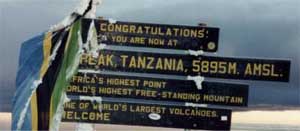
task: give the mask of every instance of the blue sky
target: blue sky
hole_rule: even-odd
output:
[[[266,104],[295,105],[300,104],[300,45],[300,0],[253,0],[249,1],[241,0],[230,1],[226,0],[145,0],[104,0],[102,5],[98,8],[97,15],[124,21],[172,24],[196,25],[201,22],[209,24],[208,26],[220,27],[221,31],[219,52],[215,55],[222,56],[271,58],[280,59],[290,59],[292,63],[291,79],[290,83],[261,82],[255,81],[231,81],[250,84],[250,104]],[[14,90],[14,84],[17,67],[18,55],[21,42],[26,40],[46,30],[52,25],[58,22],[70,13],[78,0],[0,0],[0,60],[0,110],[10,110],[10,103]]]

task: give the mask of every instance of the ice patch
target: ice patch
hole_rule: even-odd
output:
[[[25,106],[21,112],[20,117],[17,124],[17,130],[21,130],[22,125],[23,125],[26,113],[28,109],[29,104],[31,99],[31,98],[30,96],[25,105]],[[32,93],[33,95],[33,92]]]
[[[97,58],[99,55],[99,51],[104,49],[106,48],[106,44],[98,44],[98,38],[96,29],[94,21],[92,21],[90,25],[88,34],[87,41],[84,45],[84,49],[88,52],[87,53],[92,55],[92,57]]]
[[[71,101],[71,99],[67,97],[67,96],[66,94],[63,102],[66,103]]]
[[[33,86],[30,88],[34,89],[39,86],[42,82],[42,79],[38,79],[40,80],[36,80],[33,82]]]
[[[17,130],[21,130],[22,124],[23,126],[25,116],[29,105],[30,99],[28,99],[23,110],[21,112],[20,117],[17,124]]]
[[[60,126],[59,127],[61,120],[63,112],[64,114],[64,109],[63,105],[71,100],[67,97],[66,93],[64,93],[61,97],[59,104],[55,113],[54,117],[52,121],[52,124],[50,126],[50,131],[58,131]]]
[[[82,15],[83,15],[83,14],[86,10],[88,7],[91,0],[79,0],[79,3],[75,9],[74,12],[75,13]]]
[[[101,45],[97,45],[96,48],[95,48],[88,54],[91,54],[93,58],[97,58],[99,55],[99,51],[102,50],[106,49],[107,44],[106,46],[106,44],[99,44]]]
[[[87,74],[85,73],[94,74],[101,74],[101,71],[90,70],[84,69],[79,69],[78,72],[80,73],[82,73]]]
[[[85,18],[95,19],[96,17],[96,9],[97,5],[98,5],[102,4],[102,0],[93,0],[92,3],[93,1],[92,6],[92,7],[90,11],[86,13],[88,14],[85,15]]]
[[[102,35],[100,40],[103,41],[107,41],[108,39],[106,35]]]
[[[96,30],[95,27],[94,21],[92,21],[90,25],[88,34],[87,39],[87,43],[85,43],[85,46],[86,44],[85,49],[90,53],[94,51],[97,51],[97,47],[98,43]]]
[[[27,100],[25,104],[25,106],[21,112],[20,115],[20,117],[17,123],[17,130],[21,130],[22,127],[24,122],[25,116],[29,106],[29,104],[31,100],[32,96],[36,90],[38,86],[42,83],[42,82],[41,78],[40,80],[36,80],[34,81],[32,86],[31,88],[32,90],[30,96]]]
[[[85,100],[93,102],[95,101],[99,103],[103,102],[102,101],[102,97],[98,97],[94,96],[95,97],[87,96],[80,96],[79,100],[80,99],[81,100]]]
[[[189,54],[195,56],[203,55],[204,53],[204,51],[202,50],[196,51],[192,50],[188,50]]]
[[[101,109],[102,105],[101,107],[102,103],[102,97],[98,97],[94,96],[93,97],[89,96],[80,96],[79,100],[80,99],[81,100],[85,100],[93,102],[97,102],[99,105],[99,112],[102,112],[102,107]]]
[[[50,57],[50,60],[55,60],[56,56],[57,56],[57,52],[59,48],[61,45],[62,41],[60,40],[54,48],[53,52]],[[49,66],[50,66],[50,65],[49,64]]]
[[[197,76],[193,77],[194,76],[188,76],[187,79],[189,80],[193,80],[196,84],[197,87],[200,91],[202,88],[202,84],[205,79],[205,78],[201,76]]]
[[[190,107],[208,107],[208,105],[206,104],[202,104],[188,103],[186,101],[185,106]]]
[[[72,24],[70,23],[73,23],[76,19],[76,17],[72,15],[68,15],[70,16],[65,17],[62,21],[57,24],[54,25],[50,27],[49,32],[52,32],[57,31],[66,27],[70,25]]]
[[[114,24],[117,23],[117,20],[110,18],[108,20],[110,24]]]
[[[100,50],[106,49],[106,46],[108,45],[104,44],[100,44],[99,47]]]

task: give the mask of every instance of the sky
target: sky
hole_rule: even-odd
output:
[[[220,28],[220,33],[219,52],[211,55],[250,58],[256,57],[261,58],[288,59],[292,61],[290,82],[286,83],[230,80],[232,82],[246,83],[250,85],[250,95],[249,103],[252,105],[264,104],[290,106],[300,105],[300,45],[300,0],[253,0],[249,1],[241,0],[230,1],[226,0],[145,0],[103,0],[103,4],[97,8],[97,15],[118,20],[125,21],[168,24],[189,25],[196,25],[199,23],[206,23],[210,26]],[[0,0],[0,94],[0,111],[9,111],[11,108],[10,103],[14,93],[19,51],[22,42],[30,38],[47,30],[52,25],[57,23],[70,13],[79,0]],[[217,81],[230,81],[218,79]]]

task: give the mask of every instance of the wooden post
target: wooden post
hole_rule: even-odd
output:
[[[208,25],[205,23],[200,23],[202,22],[198,23],[198,26],[201,27],[206,27]],[[189,129],[184,129],[184,131],[192,131]]]

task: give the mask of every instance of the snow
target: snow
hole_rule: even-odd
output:
[[[79,100],[85,100],[93,102],[96,102],[100,104],[101,106],[102,102],[102,97],[98,97],[94,96],[93,97],[89,96],[80,96]],[[99,108],[99,112],[102,112],[102,108]]]
[[[189,54],[195,56],[203,55],[204,53],[204,51],[202,50],[196,51],[192,50],[188,50]]]
[[[42,83],[42,79],[38,79],[40,80],[35,80],[33,83],[32,89],[34,89],[40,85]]]
[[[206,104],[202,104],[188,103],[186,101],[185,106],[190,107],[208,107],[208,105]]]
[[[110,24],[114,24],[118,21],[117,20],[110,18],[108,20]]]
[[[50,57],[50,60],[54,60],[57,54],[57,52],[59,48],[61,45],[62,41],[60,40],[54,48],[53,52]]]
[[[91,70],[83,69],[79,69],[78,72],[81,73],[85,73],[83,74],[87,73],[96,74],[100,74],[101,72],[102,71]]]
[[[88,96],[80,96],[80,98],[78,99],[83,100],[87,100],[92,102],[97,101],[95,102],[101,103],[102,102],[102,98],[101,97],[97,97],[93,96],[94,97]]]
[[[108,45],[104,44],[100,44],[98,48],[101,50],[106,49],[106,46]]]
[[[193,77],[194,76],[188,76],[187,79],[189,80],[193,80],[196,84],[197,87],[200,91],[202,88],[202,84],[205,79],[205,78],[201,76],[197,76]]]
[[[79,3],[72,13],[68,16],[63,19],[62,21],[57,24],[50,27],[50,32],[53,32],[59,30],[68,26],[72,24],[76,19],[78,15],[83,15],[84,13],[87,9],[91,0],[79,0]],[[102,3],[102,0],[93,0],[93,4],[91,10],[83,17],[88,18],[96,18],[96,7]]]
[[[64,112],[64,110],[63,105],[71,100],[68,98],[66,93],[64,93],[61,97],[59,104],[53,118],[52,123],[50,126],[50,131],[58,131],[60,126],[59,126],[61,121],[62,115]]]
[[[32,86],[31,87],[32,90],[30,96],[27,100],[25,104],[25,106],[21,112],[20,117],[17,124],[17,130],[21,130],[21,129],[23,125],[27,110],[28,110],[29,106],[32,96],[34,93],[35,92],[36,92],[37,87],[42,83],[42,79],[38,79],[40,80],[36,80],[34,81]]]
[[[83,15],[83,14],[86,10],[88,7],[91,0],[80,0],[79,3],[75,9],[74,12],[75,13],[82,15]]]
[[[66,27],[72,24],[76,19],[78,15],[82,15],[85,13],[88,8],[90,1],[91,0],[80,0],[80,2],[77,7],[72,14],[68,16],[61,22],[56,25],[52,26],[49,31],[55,31]],[[50,125],[50,129],[51,131],[55,131],[59,130],[59,127],[61,120],[62,115],[64,111],[63,105],[70,100],[65,93],[61,96],[61,97],[57,110],[54,115],[54,117],[52,121],[52,125]],[[77,53],[76,54],[75,58],[77,58],[72,65],[73,66],[68,67],[66,71],[67,73],[66,77],[68,81],[73,75],[74,75],[79,64],[80,59],[79,59],[84,51],[83,50],[83,46],[82,39],[79,31],[78,34],[78,43],[79,49]],[[96,54],[98,50],[104,48],[103,46],[98,46],[97,43],[97,36],[94,36],[95,32],[94,27],[94,23],[92,23],[89,32],[89,37],[88,41],[91,46],[91,50],[93,55],[96,51]],[[87,18],[96,18],[96,6],[100,4],[101,4],[101,0],[93,0],[92,7],[87,13],[84,17]],[[82,99],[87,99],[94,100],[98,102],[102,102],[102,99],[97,97],[97,98],[82,97]],[[94,130],[88,125],[82,125],[84,126],[79,126],[80,129],[85,130]],[[57,54],[52,54],[54,55],[49,58],[54,59],[56,55]]]
[[[87,51],[88,54],[92,55],[92,57],[97,58],[99,55],[99,51],[104,49],[106,48],[106,44],[98,44],[98,38],[96,29],[94,21],[92,21],[90,25],[87,39],[87,42],[85,43],[83,48]]]
[[[20,117],[17,124],[17,130],[21,130],[22,125],[23,125],[26,113],[28,109],[29,104],[31,99],[31,96],[27,101],[25,105],[25,106],[21,112]]]
[[[102,2],[102,0],[93,0],[93,4],[92,2],[93,5],[90,11],[86,13],[88,14],[85,15],[85,18],[89,18],[94,19],[96,18],[96,8],[98,4],[99,6]],[[86,0],[84,1],[88,1],[90,0]],[[86,4],[86,2],[83,3]]]
[[[97,33],[95,28],[95,24],[93,20],[90,25],[89,31],[88,34],[87,43],[85,43],[86,47],[85,45],[87,52],[88,50],[88,53],[92,55],[94,58],[98,57],[99,52],[98,54],[99,49],[98,44]]]
[[[64,28],[70,25],[75,21],[76,17],[72,15],[68,15],[70,16],[65,17],[62,21],[57,24],[54,25],[50,27],[49,32],[53,32]]]

